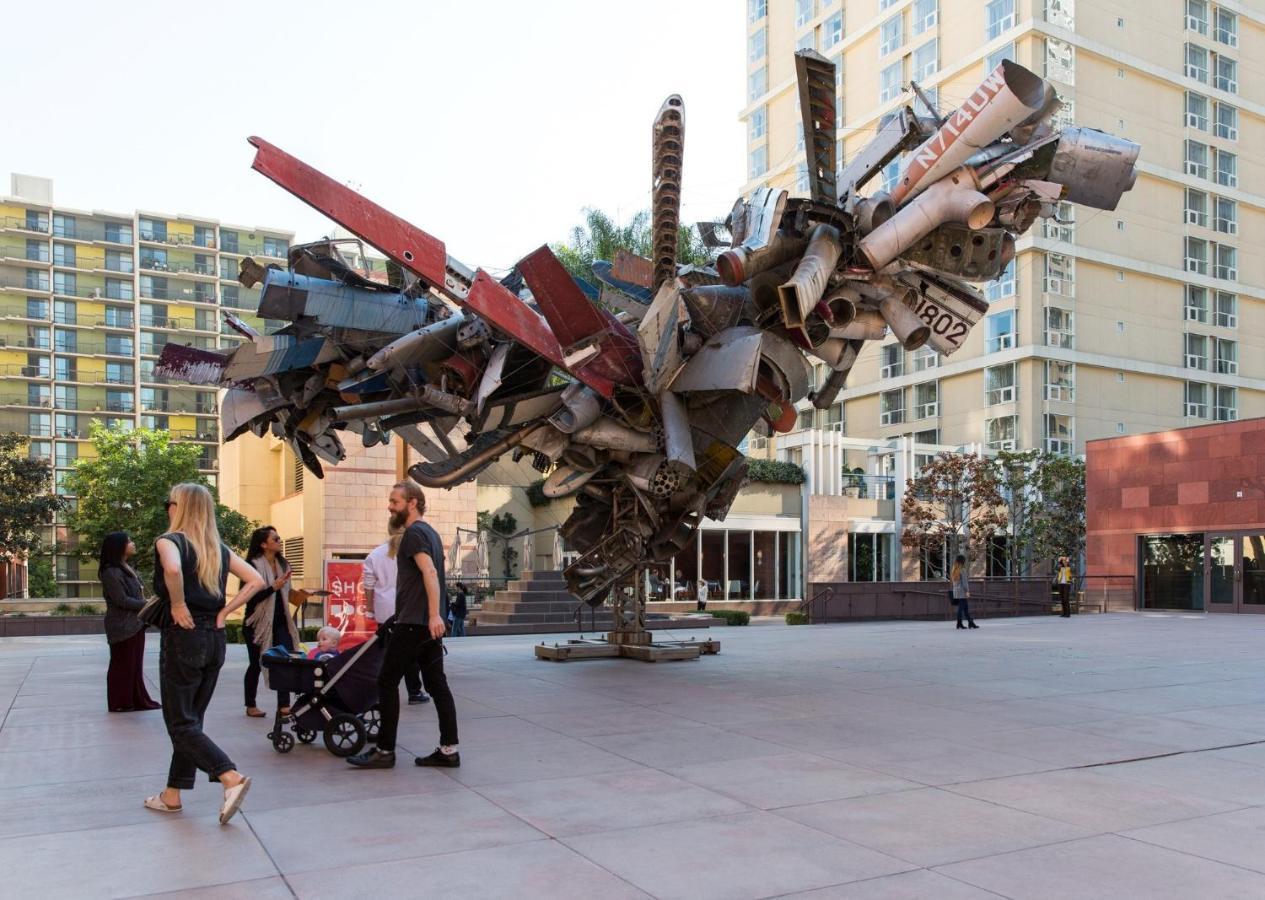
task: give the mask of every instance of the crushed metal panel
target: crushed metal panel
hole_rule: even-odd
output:
[[[154,369],[156,375],[191,384],[206,385],[221,385],[226,367],[236,351],[222,353],[168,342],[164,347]]]
[[[283,335],[270,335],[252,343],[241,344],[225,368],[223,376],[228,380],[238,382],[262,376],[271,375],[312,367],[340,358],[337,348],[333,342],[321,337],[302,340]]]
[[[611,277],[619,281],[645,289],[648,298],[653,296],[652,287],[654,280],[654,261],[623,249],[619,249],[613,262],[607,263]],[[621,285],[617,284],[613,286],[623,289]]]
[[[695,391],[714,391],[735,390],[747,394],[755,393],[763,339],[761,330],[751,326],[739,326],[722,332],[708,340],[698,352],[686,362],[670,385],[672,391],[677,394]]]
[[[833,205],[837,202],[837,184],[836,177],[835,64],[815,50],[803,49],[795,53],[795,65],[803,129],[810,195],[818,203]]]
[[[682,305],[679,291],[674,281],[669,281],[662,286],[638,327],[638,335],[645,367],[642,375],[647,391],[657,393],[664,389],[673,379],[683,363],[679,337]]]
[[[345,286],[337,282],[271,268],[264,280],[258,314],[263,317],[293,321],[305,316],[315,319],[322,327],[345,328],[394,334],[413,330],[425,324],[430,316],[429,304],[400,294]]]

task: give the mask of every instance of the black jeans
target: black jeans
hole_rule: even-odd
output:
[[[248,656],[248,666],[244,678],[244,699],[246,708],[257,707],[257,692],[261,671],[260,659],[262,651],[278,645],[284,646],[291,652],[295,652],[287,626],[281,616],[286,614],[281,610],[274,615],[272,635],[272,644],[262,649],[253,643],[249,629],[244,634]],[[289,707],[291,700],[290,692],[277,691],[278,707]],[[274,611],[282,605],[277,603]]]
[[[198,622],[191,631],[173,625],[162,631],[159,663],[161,696],[164,719],[173,748],[167,784],[170,788],[184,790],[193,789],[198,769],[207,773],[212,781],[235,767],[231,760],[203,731],[204,716],[216,686],[218,675],[225,658],[225,631],[215,628],[213,622]]]
[[[1061,606],[1061,616],[1066,617],[1071,617],[1070,604],[1070,595],[1071,585],[1067,583],[1061,583],[1056,585]]]
[[[439,721],[441,745],[456,745],[458,741],[456,706],[443,669],[443,640],[431,638],[428,629],[421,625],[396,625],[392,627],[378,681],[381,724],[377,741],[378,749],[394,752],[399,718],[399,684],[409,671],[421,670],[421,678],[426,691],[431,695]]]
[[[964,618],[968,623],[973,624],[973,618],[970,612],[968,598],[957,598],[957,624],[962,626]]]

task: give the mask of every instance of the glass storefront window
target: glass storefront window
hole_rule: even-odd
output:
[[[851,531],[848,536],[848,549],[850,581],[890,581],[890,536],[885,534],[856,533]]]
[[[754,535],[753,562],[753,595],[755,600],[775,598],[777,573],[776,533],[757,531]],[[780,565],[785,566],[787,561],[782,560]]]
[[[1199,533],[1176,535],[1149,535],[1141,537],[1143,566],[1142,608],[1149,609],[1203,610],[1204,606],[1204,535]]]
[[[726,584],[727,600],[751,600],[752,579],[751,574],[751,555],[752,543],[750,531],[732,530],[727,532],[728,546],[728,566]]]
[[[708,600],[724,600],[724,582],[726,569],[725,562],[726,532],[705,530],[700,532],[702,551],[701,567],[699,576],[706,584]]]
[[[778,532],[777,537],[779,548],[780,568],[778,575],[780,583],[778,597],[782,599],[795,599],[803,597],[800,546],[800,534],[796,532]]]

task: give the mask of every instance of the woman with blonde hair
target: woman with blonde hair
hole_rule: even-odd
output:
[[[215,518],[215,502],[207,487],[189,482],[173,486],[165,503],[171,529],[155,541],[154,591],[169,608],[169,622],[162,628],[159,667],[163,714],[173,749],[166,789],[143,802],[146,808],[161,812],[176,812],[182,809],[180,791],[193,789],[198,769],[223,785],[225,793],[220,812],[220,824],[226,824],[238,810],[250,786],[250,779],[240,774],[230,759],[203,731],[204,717],[226,655],[225,619],[264,586],[259,573],[221,542]],[[229,572],[240,580],[243,588],[226,605],[225,592]]]
[[[974,629],[978,628],[970,612],[969,603],[970,592],[969,583],[969,573],[967,568],[965,556],[959,554],[956,557],[950,574],[952,602],[957,609],[957,628],[962,629],[968,627],[963,624],[964,617],[969,623],[969,628]]]
[[[404,532],[402,528],[389,528],[389,539],[373,549],[364,561],[362,581],[367,611],[380,625],[394,618],[396,607],[397,556]],[[429,702],[429,696],[423,690],[420,675],[416,668],[405,671],[404,679],[409,704],[414,705]]]

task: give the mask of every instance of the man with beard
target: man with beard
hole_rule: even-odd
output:
[[[399,716],[399,684],[410,667],[420,668],[424,687],[434,701],[440,729],[439,746],[431,755],[414,759],[417,766],[459,767],[456,707],[443,670],[443,645],[447,601],[444,591],[443,549],[441,540],[433,528],[423,521],[426,504],[421,488],[410,480],[394,485],[388,503],[391,527],[405,529],[397,556],[396,612],[378,681],[380,725],[376,748],[347,759],[351,765],[363,768],[392,768],[395,764],[395,746]]]

